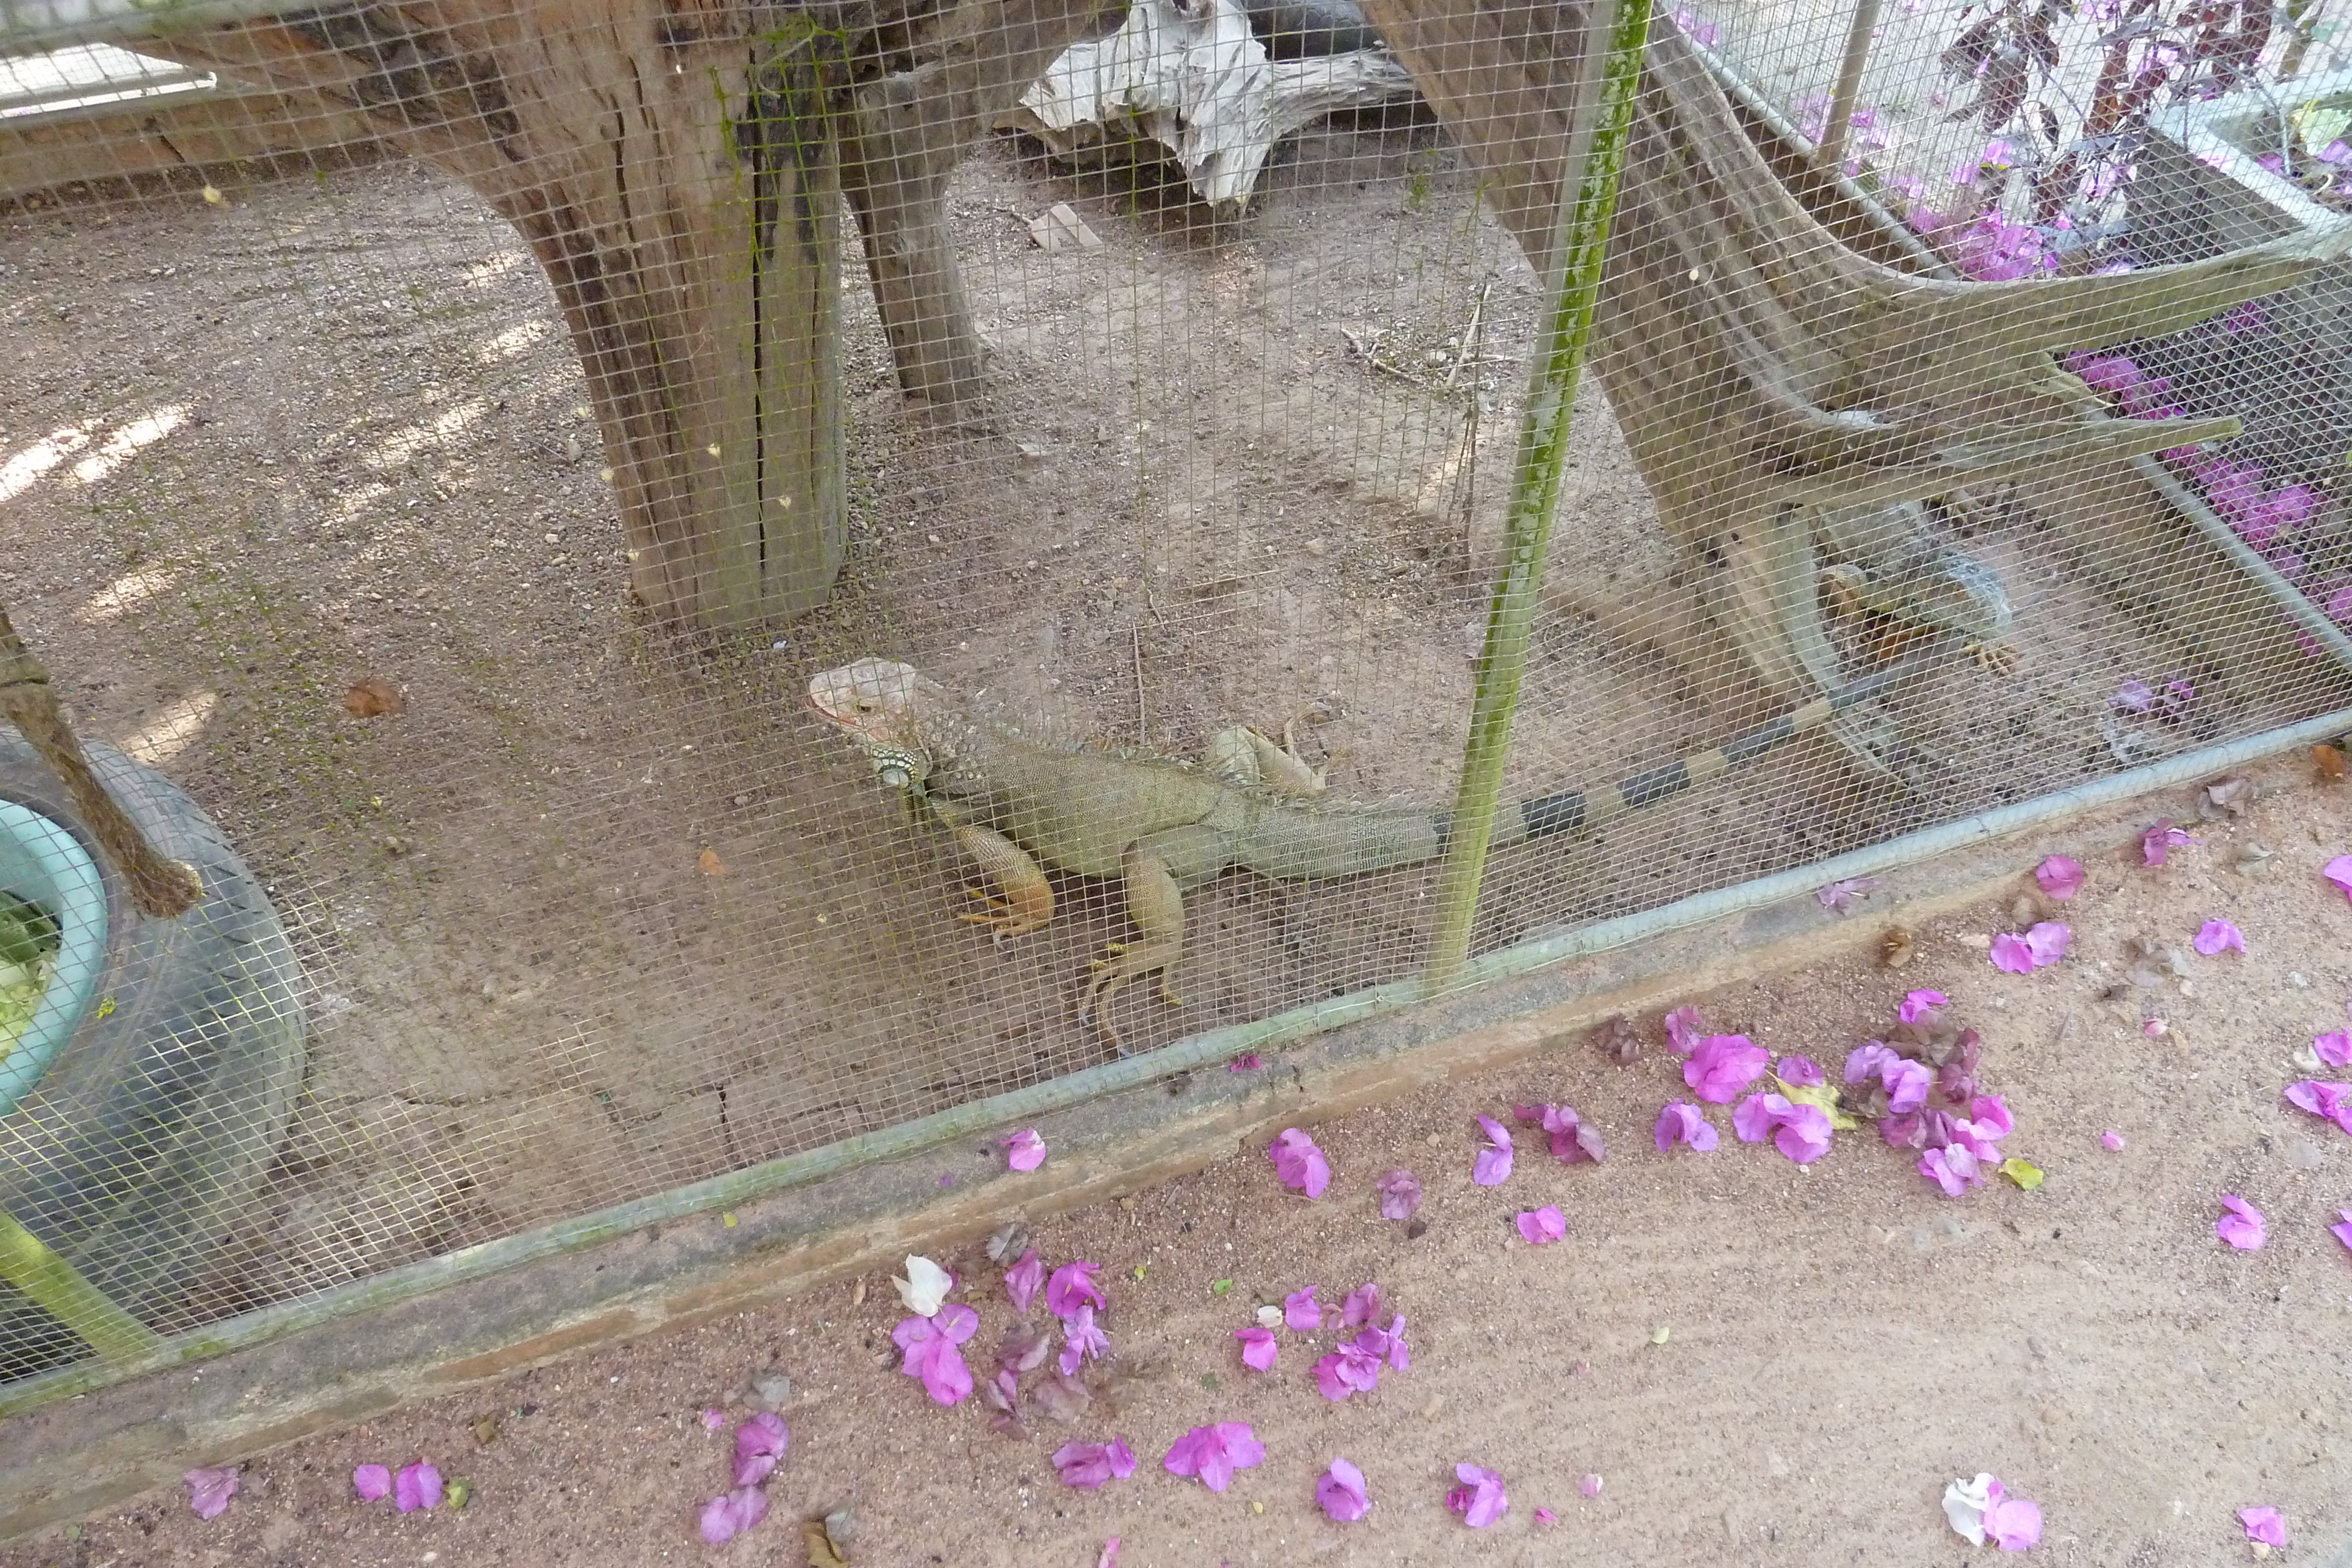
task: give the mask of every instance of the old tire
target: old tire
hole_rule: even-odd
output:
[[[92,998],[46,1071],[0,1121],[0,1205],[113,1301],[162,1333],[189,1325],[180,1300],[257,1190],[272,1163],[304,1071],[304,1030],[294,952],[261,887],[208,816],[162,775],[104,747],[87,747],[96,773],[160,852],[198,870],[205,896],[179,918],[157,920],[141,915],[52,773],[12,728],[0,724],[0,794],[73,833],[102,870],[107,915],[104,964]],[[0,1281],[0,1381],[17,1379],[89,1354],[79,1339],[5,1281]]]

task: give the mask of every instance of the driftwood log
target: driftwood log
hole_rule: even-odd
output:
[[[692,10],[634,0],[532,0],[495,12],[482,0],[352,5],[173,36],[142,47],[369,114],[388,141],[453,173],[518,226],[553,280],[599,412],[642,596],[660,612],[720,625],[789,617],[824,599],[840,559],[844,500],[835,320],[837,210],[844,193],[856,211],[903,390],[939,404],[967,403],[985,386],[983,348],[963,298],[942,214],[945,182],[971,141],[1072,44],[1118,26],[1118,0],[870,0],[788,8],[716,0]],[[2124,460],[2221,427],[2086,415],[2083,390],[2050,356],[2179,329],[2302,277],[2320,246],[2296,238],[2208,262],[2114,277],[1970,285],[1905,273],[1845,215],[1791,195],[1692,47],[1662,19],[1654,27],[1592,362],[1669,529],[1691,562],[1720,562],[1716,618],[1774,688],[1813,685],[1789,621],[1810,612],[1804,509],[1822,501],[1886,504],[2049,470],[2143,492]],[[1565,0],[1370,0],[1370,16],[1479,172],[1487,200],[1542,268],[1585,13]]]

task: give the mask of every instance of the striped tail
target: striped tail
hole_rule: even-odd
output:
[[[1723,745],[1659,766],[1590,791],[1569,790],[1521,803],[1517,808],[1527,839],[1585,832],[1615,817],[1651,805],[1729,771],[1799,736],[1824,727],[1841,712],[1883,694],[1913,676],[1947,661],[1968,645],[1964,639],[1946,636],[1907,658],[1732,737]]]

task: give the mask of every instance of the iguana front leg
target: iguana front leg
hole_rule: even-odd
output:
[[[1160,995],[1171,1007],[1183,1005],[1172,988],[1175,972],[1181,959],[1185,921],[1182,897],[1184,889],[1208,880],[1229,864],[1230,848],[1223,835],[1212,828],[1195,825],[1162,831],[1134,841],[1123,854],[1122,870],[1127,912],[1140,934],[1138,942],[1110,944],[1105,957],[1097,960],[1080,1008],[1080,1022],[1091,1022],[1121,1056],[1128,1051],[1105,1011],[1111,998],[1130,981],[1155,969],[1160,971]]]
[[[998,890],[996,896],[982,895],[987,907],[983,912],[962,914],[957,917],[965,922],[990,925],[997,937],[1021,935],[1041,928],[1051,921],[1055,906],[1050,883],[1035,861],[1010,839],[990,829],[962,824],[954,828],[955,841],[987,873]]]
[[[1210,772],[1231,782],[1283,795],[1305,798],[1324,794],[1327,787],[1323,772],[1309,766],[1297,752],[1295,718],[1285,725],[1280,743],[1253,727],[1237,726],[1213,734],[1204,750],[1202,764]]]

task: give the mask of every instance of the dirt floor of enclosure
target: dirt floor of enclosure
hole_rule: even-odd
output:
[[[888,1336],[902,1312],[885,1276],[840,1282],[784,1306],[574,1359],[250,1459],[226,1515],[200,1521],[175,1488],[0,1552],[0,1568],[246,1563],[257,1567],[802,1562],[800,1521],[847,1510],[854,1563],[1086,1568],[1118,1536],[1119,1568],[1362,1563],[1961,1564],[1990,1560],[1949,1532],[1937,1502],[1946,1481],[1989,1469],[2043,1510],[2043,1542],[2022,1562],[2169,1568],[2252,1562],[2236,1511],[2273,1506],[2285,1518],[2289,1563],[2337,1563],[2350,1549],[2352,1256],[2326,1229],[2352,1202],[2352,1138],[2281,1100],[2352,998],[2352,910],[2318,868],[2352,847],[2352,794],[2301,788],[2199,831],[2162,871],[2080,844],[2089,883],[2070,904],[1986,905],[1917,930],[1909,967],[1846,960],[1690,998],[1711,1025],[1830,1065],[1889,1027],[1906,988],[1935,987],[1984,1039],[1981,1076],[2016,1117],[2005,1147],[2047,1172],[2033,1193],[2004,1182],[1947,1200],[1866,1128],[1802,1168],[1764,1145],[1656,1154],[1650,1131],[1661,1103],[1687,1094],[1654,1015],[1635,1020],[1646,1054],[1622,1068],[1582,1042],[1313,1128],[1336,1174],[1319,1204],[1284,1193],[1255,1147],[1191,1177],[1032,1226],[1044,1258],[1100,1262],[1112,1360],[1088,1374],[1097,1399],[1072,1425],[1039,1418],[1030,1441],[992,1435],[976,1400],[943,1410],[898,1371]],[[1283,1333],[1272,1372],[1244,1370],[1232,1337],[1260,1305],[1316,1283],[1327,1306],[1368,1280],[1406,1317],[1412,1364],[1342,1405],[1317,1394],[1309,1368],[1339,1334]],[[730,1448],[701,1413],[740,1422],[780,1374],[792,1447],[768,1486],[770,1519],[716,1551],[696,1539],[697,1511],[726,1484]],[[1570,1103],[1607,1138],[1606,1163],[1562,1166],[1523,1128],[1514,1173],[1497,1188],[1471,1184],[1476,1115],[1530,1102]],[[1161,1457],[1192,1426],[1246,1420],[1268,1454],[1220,1497],[1162,1472]],[[473,1485],[469,1507],[406,1515],[352,1497],[352,1467],[423,1457]],[[1013,1318],[994,1268],[975,1243],[937,1248],[982,1315],[974,1364],[985,1368]],[[2073,925],[2066,960],[2022,977],[1987,963],[1989,936],[2045,913]],[[1062,1442],[1127,1438],[1141,1468],[1095,1495],[1061,1487],[1047,1457]],[[1510,1510],[1476,1533],[1444,1511],[1454,1464],[1499,1471]],[[1315,1476],[1337,1455],[1361,1468],[1374,1507],[1361,1523],[1328,1523],[1312,1502]],[[1425,1182],[1422,1234],[1379,1217],[1373,1178],[1403,1166]],[[2240,1194],[2267,1215],[2267,1244],[2236,1252],[2216,1239],[2221,1194]],[[1567,1215],[1565,1241],[1531,1249],[1516,1237],[1516,1214],[1549,1203]],[[2245,951],[2197,956],[2189,939],[2216,917],[2242,928]],[[2140,989],[2134,938],[2183,951]]]
[[[0,398],[0,592],[89,730],[159,763],[221,819],[290,915],[315,988],[310,1078],[261,1215],[232,1241],[191,1319],[288,1296],[1087,1066],[1107,1053],[1072,1005],[1087,957],[1127,930],[1108,888],[1070,884],[1053,929],[997,948],[954,917],[962,875],[799,706],[808,674],[866,651],[908,658],[1045,732],[1184,753],[1217,725],[1321,710],[1306,744],[1344,796],[1443,803],[1467,722],[1478,592],[1503,494],[1536,282],[1427,128],[1365,123],[1319,129],[1276,164],[1253,217],[1225,223],[1131,177],[1058,173],[1000,139],[959,176],[953,214],[1002,382],[990,429],[908,419],[860,289],[847,292],[856,507],[851,560],[835,605],[756,644],[681,642],[647,629],[625,608],[623,550],[577,370],[541,276],[509,232],[435,175],[393,163],[232,186],[217,207],[185,191],[0,215],[11,380]],[[2210,679],[2179,636],[2132,618],[2028,507],[2011,507],[1971,536],[2021,601],[2021,674],[1939,673],[1897,705],[1910,732],[1948,760],[1935,787],[1905,800],[1868,782],[1825,744],[1799,747],[1593,841],[1499,857],[1481,943],[1662,903],[2117,768],[2107,700],[2120,680]],[[1311,887],[1230,875],[1193,896],[1181,1012],[1136,988],[1119,1019],[1139,1048],[1408,974],[1424,934],[1431,875],[1419,868]],[[1510,778],[1521,794],[1621,775],[1713,742],[1769,710],[1764,698],[1562,612],[1542,627]],[[1588,390],[1552,570],[1578,593],[1663,581],[1675,566],[1601,400]],[[2318,680],[2138,725],[2132,761],[2249,732],[2331,706]],[[1104,241],[1100,249],[1036,250],[1025,220],[1066,200]],[[404,713],[346,717],[344,692],[363,676],[396,684]]]

